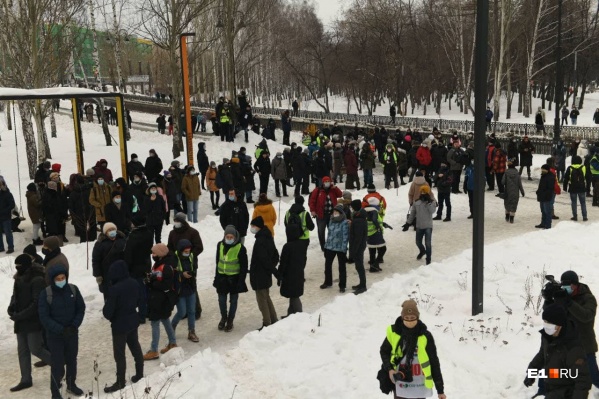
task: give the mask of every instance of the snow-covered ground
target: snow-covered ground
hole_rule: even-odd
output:
[[[382,397],[375,378],[380,364],[378,349],[385,336],[385,329],[400,314],[400,305],[408,296],[419,300],[422,318],[432,332],[437,343],[448,398],[527,398],[534,392],[522,385],[528,363],[538,348],[541,319],[532,309],[524,309],[526,278],[532,278],[535,296],[542,285],[536,274],[544,270],[557,276],[571,268],[579,272],[583,281],[594,289],[599,275],[592,261],[599,256],[599,246],[593,245],[592,237],[597,234],[599,212],[588,204],[590,223],[570,222],[569,198],[563,195],[557,199],[556,212],[562,219],[550,231],[537,231],[533,226],[541,220],[535,193],[540,168],[546,156],[536,155],[532,182],[524,181],[526,197],[522,198],[514,225],[504,223],[503,203],[490,192],[486,197],[485,313],[470,317],[471,245],[472,230],[466,195],[452,195],[452,223],[435,222],[433,238],[433,263],[429,266],[415,260],[414,232],[401,232],[407,210],[407,185],[395,190],[382,190],[389,203],[386,222],[395,228],[384,233],[389,247],[382,273],[367,275],[369,290],[364,295],[339,294],[337,290],[320,290],[324,261],[313,232],[308,255],[303,314],[295,315],[259,332],[261,319],[252,291],[241,296],[234,331],[228,334],[217,331],[218,315],[217,295],[211,286],[214,270],[214,251],[223,234],[217,218],[211,212],[207,192],[200,199],[201,221],[195,226],[200,231],[205,249],[199,260],[199,285],[204,314],[196,327],[201,343],[187,342],[185,328],[178,330],[178,348],[155,362],[146,362],[146,379],[123,392],[123,397],[214,398],[280,398],[315,399],[328,397],[361,398]],[[78,384],[95,397],[120,397],[100,393],[103,387],[114,382],[114,364],[109,323],[101,315],[103,301],[88,265],[92,244],[77,244],[70,225],[66,233],[71,242],[62,249],[71,263],[70,281],[79,286],[87,304],[86,316],[81,329]],[[8,388],[18,382],[19,376],[15,337],[7,314],[0,313],[0,374],[0,397],[8,397]],[[99,125],[82,123],[86,151],[84,155],[87,168],[101,158],[106,158],[116,177],[120,174],[118,147],[106,147]],[[63,181],[76,169],[71,119],[62,115],[57,118],[59,138],[49,139],[55,162],[62,163]],[[171,138],[134,129],[128,147],[144,161],[150,148],[154,148],[166,166],[170,163]],[[0,119],[0,170],[18,201],[14,132],[7,132],[3,115]],[[260,138],[252,134],[249,143],[222,143],[213,136],[206,138],[209,157],[218,163],[234,149],[245,146],[252,152]],[[34,369],[34,387],[9,396],[17,399],[47,396],[49,389],[49,368]],[[0,302],[7,306],[12,290],[13,256],[2,255],[0,263]],[[28,180],[23,139],[18,135],[23,204]],[[15,234],[17,253],[31,240],[29,220],[21,224],[27,232]],[[276,286],[270,292],[280,317],[286,313],[287,300],[279,296]],[[150,347],[150,325],[140,326],[140,341],[145,351]],[[275,225],[277,247],[281,249],[285,241],[284,227]],[[290,197],[274,204],[278,211],[285,212],[293,202]],[[356,272],[348,267],[348,285],[357,284]],[[376,167],[375,183],[382,188],[382,168]],[[94,382],[94,361],[98,362],[101,373]],[[271,151],[281,151],[283,146],[271,142]],[[254,240],[249,236],[245,243],[251,252]],[[353,191],[354,198],[361,198],[366,190]],[[164,226],[163,237],[168,236],[171,226]],[[293,132],[291,140],[300,141],[299,133]],[[129,357],[128,365],[130,373],[134,365]],[[161,345],[166,342],[163,331]],[[110,129],[117,138],[115,127]]]

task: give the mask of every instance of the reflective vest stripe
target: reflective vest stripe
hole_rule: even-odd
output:
[[[426,388],[432,389],[434,384],[433,381],[430,360],[426,350],[427,343],[428,341],[425,335],[419,335],[417,342],[417,354],[420,365],[425,378],[425,384]],[[391,354],[391,363],[395,370],[403,357],[401,348],[399,344],[401,339],[401,336],[393,331],[393,326],[389,325],[386,333],[388,342],[392,345]]]
[[[226,275],[236,275],[240,273],[240,265],[238,256],[241,248],[241,243],[239,243],[229,249],[229,251],[224,255],[224,244],[221,243],[219,251],[218,273]]]
[[[300,218],[301,222],[301,226],[303,233],[300,237],[300,239],[305,240],[310,238],[310,232],[307,228],[306,226],[307,222],[306,219],[307,215],[307,211],[303,211],[298,215]],[[286,214],[285,218],[285,222],[287,225],[290,214],[290,211],[289,210]]]
[[[180,255],[178,251],[176,251],[175,253],[178,262],[176,270],[182,273],[183,271],[181,262],[180,257]],[[193,266],[193,253],[190,253],[189,259],[190,261],[191,269],[192,273],[194,269]]]
[[[599,175],[599,169],[595,168],[594,165],[595,164],[599,164],[599,159],[596,154],[595,156],[592,157],[590,164],[590,170],[592,175]]]
[[[377,229],[377,227],[370,217],[369,218],[367,224],[368,228],[367,233],[368,237],[374,235],[380,228],[380,230],[382,234],[384,229],[383,224],[383,219],[380,213],[381,212],[377,212],[377,219],[379,227]]]

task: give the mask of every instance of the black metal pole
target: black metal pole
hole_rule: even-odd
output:
[[[561,43],[562,21],[562,0],[558,0],[558,18],[557,41],[555,54],[556,60],[556,65],[555,96],[554,94],[555,108],[554,135],[553,138],[556,144],[560,138],[561,129],[560,124],[560,114],[563,98],[563,79],[561,55]]]
[[[475,175],[474,180],[473,241],[472,272],[472,316],[483,312],[484,259],[484,206],[485,184],[485,158],[486,136],[486,124],[485,117],[487,97],[488,51],[488,38],[489,0],[477,0],[476,42],[475,57],[475,93],[474,154]]]

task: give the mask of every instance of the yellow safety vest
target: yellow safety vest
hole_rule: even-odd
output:
[[[182,266],[180,258],[180,255],[178,251],[176,251],[175,253],[178,262],[176,270],[181,273],[183,272]],[[189,259],[191,266],[191,270],[193,273],[194,266],[193,268],[194,257],[193,253],[190,253]]]
[[[229,251],[224,255],[224,244],[221,243],[219,252],[218,273],[226,275],[236,275],[240,273],[240,265],[238,256],[242,245],[239,243],[229,249]]]
[[[427,339],[425,335],[420,335],[417,340],[417,354],[420,365],[425,378],[425,384],[426,388],[432,389],[434,385],[431,370],[430,360],[426,351]],[[401,348],[399,344],[401,339],[401,336],[393,331],[392,324],[387,329],[387,341],[392,345],[391,356],[391,363],[395,370],[403,357]]]
[[[305,240],[309,239],[310,237],[310,231],[307,229],[306,224],[307,211],[304,211],[299,214],[298,215],[301,221],[301,226],[303,233],[300,237],[300,239]],[[290,211],[287,211],[285,218],[285,222],[287,225],[289,219]]]
[[[220,117],[220,123],[229,123],[230,121],[230,119],[227,113],[225,112],[223,112]]]
[[[599,169],[596,169],[593,165],[593,161],[598,162],[599,162],[599,158],[596,156],[598,155],[594,155],[591,160],[590,166],[590,170],[592,175],[599,175]]]
[[[378,231],[376,226],[369,216],[367,223],[368,228],[367,233],[368,237],[373,235]],[[381,233],[383,233],[384,229],[383,222],[383,218],[380,212],[377,212],[377,218],[379,226]]]

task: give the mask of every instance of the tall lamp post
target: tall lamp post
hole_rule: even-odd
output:
[[[558,4],[558,9],[557,7],[558,15],[557,42],[555,54],[556,60],[556,67],[555,94],[554,98],[555,104],[554,136],[553,135],[554,144],[558,142],[560,138],[561,129],[560,122],[560,108],[563,100],[563,79],[561,55],[561,44],[562,22],[562,0],[557,0]]]
[[[191,37],[195,36],[194,31],[180,34],[180,53],[182,74],[183,92],[185,112],[186,134],[188,165],[194,165],[193,148],[193,136],[191,120],[190,88],[189,85],[189,69],[188,62],[187,41],[187,37]]]

